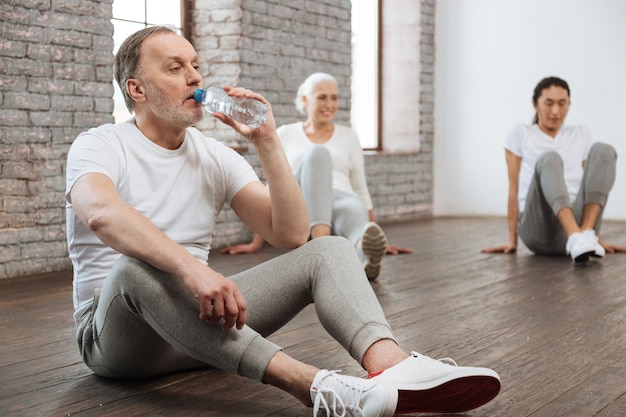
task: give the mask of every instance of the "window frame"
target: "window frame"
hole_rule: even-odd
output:
[[[180,20],[177,25],[171,24],[180,34],[190,41],[191,41],[191,13],[190,0],[180,0]],[[121,22],[140,25],[144,28],[165,23],[152,22],[148,21],[148,11],[149,9],[147,0],[144,0],[143,20],[137,20],[125,18],[115,17],[112,10],[111,22],[115,33],[116,22]],[[123,111],[116,106],[120,105],[114,96],[113,111],[113,116],[116,122],[122,121],[115,116],[120,112],[122,116],[126,116],[128,112],[124,104],[121,104],[124,106]],[[113,77],[114,90],[120,89]],[[120,2],[125,0],[116,0]]]
[[[382,39],[383,32],[382,17],[383,5],[382,0],[376,0],[374,5],[376,16],[376,38],[374,41],[376,45],[376,56],[374,57],[375,73],[374,80],[376,93],[374,98],[376,107],[374,115],[376,122],[373,145],[360,145],[364,151],[372,151],[379,152],[383,150],[382,129],[382,107],[383,103],[382,96],[382,72],[383,68],[382,61],[382,48],[383,44]],[[353,104],[355,99],[351,96],[351,104],[350,109],[352,121]],[[351,73],[352,85],[355,80],[353,67]],[[353,5],[360,0],[351,0]]]

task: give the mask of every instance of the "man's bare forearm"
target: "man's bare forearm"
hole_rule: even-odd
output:
[[[271,221],[274,238],[280,241],[286,240],[291,241],[296,236],[303,236],[305,241],[309,234],[308,213],[300,188],[284,153],[280,141],[277,136],[274,141],[266,141],[257,148],[259,159],[264,170],[270,191],[271,203]]]

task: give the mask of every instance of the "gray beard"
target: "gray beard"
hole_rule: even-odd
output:
[[[188,126],[198,123],[203,117],[202,109],[197,113],[188,111],[182,107],[182,100],[176,103],[168,102],[165,98],[161,91],[146,83],[145,86],[147,99],[154,114],[165,120],[169,120],[176,124],[182,123]]]

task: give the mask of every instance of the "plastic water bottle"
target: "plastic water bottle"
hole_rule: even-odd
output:
[[[253,128],[257,128],[266,121],[266,113],[268,110],[267,106],[255,99],[230,97],[224,89],[217,87],[210,87],[206,89],[199,88],[195,91],[193,96],[196,101],[201,103],[209,113],[219,112],[224,114],[243,124]]]

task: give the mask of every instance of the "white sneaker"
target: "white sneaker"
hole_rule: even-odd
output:
[[[410,357],[396,365],[380,373],[371,375],[370,379],[390,382],[399,390],[396,414],[423,413],[455,413],[467,411],[483,405],[492,400],[499,393],[501,385],[500,378],[496,372],[486,368],[458,366],[451,358],[436,360],[412,351]]]
[[[369,280],[374,280],[379,276],[383,257],[385,255],[387,247],[387,239],[381,227],[377,224],[373,222],[368,222],[365,226],[360,244],[364,257],[363,265],[365,273]]]
[[[593,257],[602,258],[606,255],[606,251],[604,247],[599,243],[599,240],[595,230],[591,229],[587,229],[582,232],[582,233],[588,237],[590,239],[595,242],[595,251],[591,256]]]
[[[397,405],[398,393],[397,389],[392,385],[380,380],[366,379],[343,375],[339,375],[337,371],[321,370],[316,375],[310,389],[310,393],[314,406],[313,417],[317,417],[320,407],[324,407],[327,417],[389,417],[393,416]]]
[[[581,232],[575,232],[569,236],[566,245],[566,252],[571,256],[572,260],[576,263],[587,261],[592,254],[595,254],[596,246],[598,246],[597,237],[595,241],[591,238],[589,234],[579,233]]]

